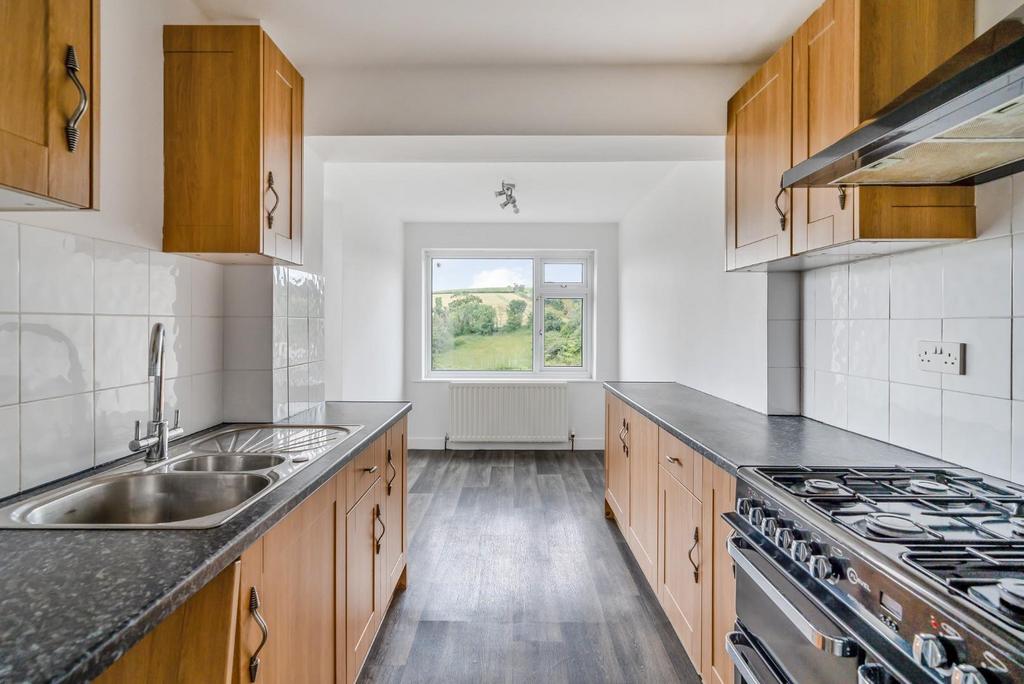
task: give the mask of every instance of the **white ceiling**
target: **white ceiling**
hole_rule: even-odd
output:
[[[720,64],[753,63],[767,57],[820,4],[821,0],[641,0],[520,0],[514,3],[490,3],[474,0],[194,0],[213,21],[259,20],[297,66],[405,66],[428,65],[490,66],[497,65]]]
[[[360,163],[326,164],[325,193],[328,200],[344,201],[352,193],[405,222],[525,222],[618,222],[677,166],[678,162],[477,163]],[[515,183],[520,215],[514,215],[510,209],[500,210],[494,194],[503,179]]]

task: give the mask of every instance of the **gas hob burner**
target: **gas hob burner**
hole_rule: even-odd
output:
[[[1004,579],[997,582],[998,593],[1001,604],[1017,612],[1024,612],[1024,579]]]
[[[833,494],[840,491],[840,485],[832,480],[813,478],[804,481],[804,490],[809,493],[816,494]]]
[[[1024,537],[1024,517],[1011,517],[1009,520],[1012,533],[1017,536],[1020,536]]]
[[[910,479],[907,486],[907,490],[914,493],[924,495],[938,495],[950,493],[950,487],[944,483],[928,479],[914,478],[916,479]]]
[[[869,531],[882,536],[895,537],[905,537],[909,535],[925,534],[925,530],[915,522],[903,516],[885,513],[872,513],[867,516],[866,526]]]

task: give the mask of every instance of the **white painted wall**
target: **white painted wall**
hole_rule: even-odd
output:
[[[410,223],[405,226],[404,268],[406,273],[405,294],[405,338],[406,398],[414,402],[416,409],[410,417],[410,445],[419,448],[441,448],[448,425],[448,382],[424,379],[424,250],[470,248],[595,250],[595,379],[590,381],[570,381],[569,386],[569,427],[576,435],[576,448],[603,448],[603,404],[601,382],[618,376],[618,342],[619,314],[618,285],[618,227],[615,223],[581,224],[464,223],[460,224]],[[519,445],[518,448],[564,448],[565,445]],[[459,448],[473,448],[472,444],[453,445]],[[487,448],[502,448],[491,443]]]
[[[629,381],[674,380],[761,412],[767,411],[767,276],[761,273],[724,273],[724,162],[684,162],[626,216],[620,227],[620,379]]]
[[[351,166],[343,164],[327,164],[324,173],[325,192],[324,215],[324,269],[326,280],[326,395],[328,400],[401,400],[404,388],[403,359],[403,224],[388,206],[368,201]]]
[[[597,66],[328,68],[304,68],[307,135],[453,134],[628,135],[724,134],[727,100],[756,67],[749,65],[699,65],[621,66]]]

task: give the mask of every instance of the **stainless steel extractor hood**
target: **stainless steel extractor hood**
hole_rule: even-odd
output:
[[[1024,5],[919,82],[872,119],[847,136],[783,173],[783,187],[809,187],[850,185],[976,185],[1024,170]]]

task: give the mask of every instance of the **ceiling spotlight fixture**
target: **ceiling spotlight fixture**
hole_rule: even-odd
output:
[[[505,200],[499,203],[500,208],[504,209],[511,206],[514,214],[518,214],[519,210],[515,196],[514,197],[515,184],[502,181],[500,190],[495,191],[495,197]]]

